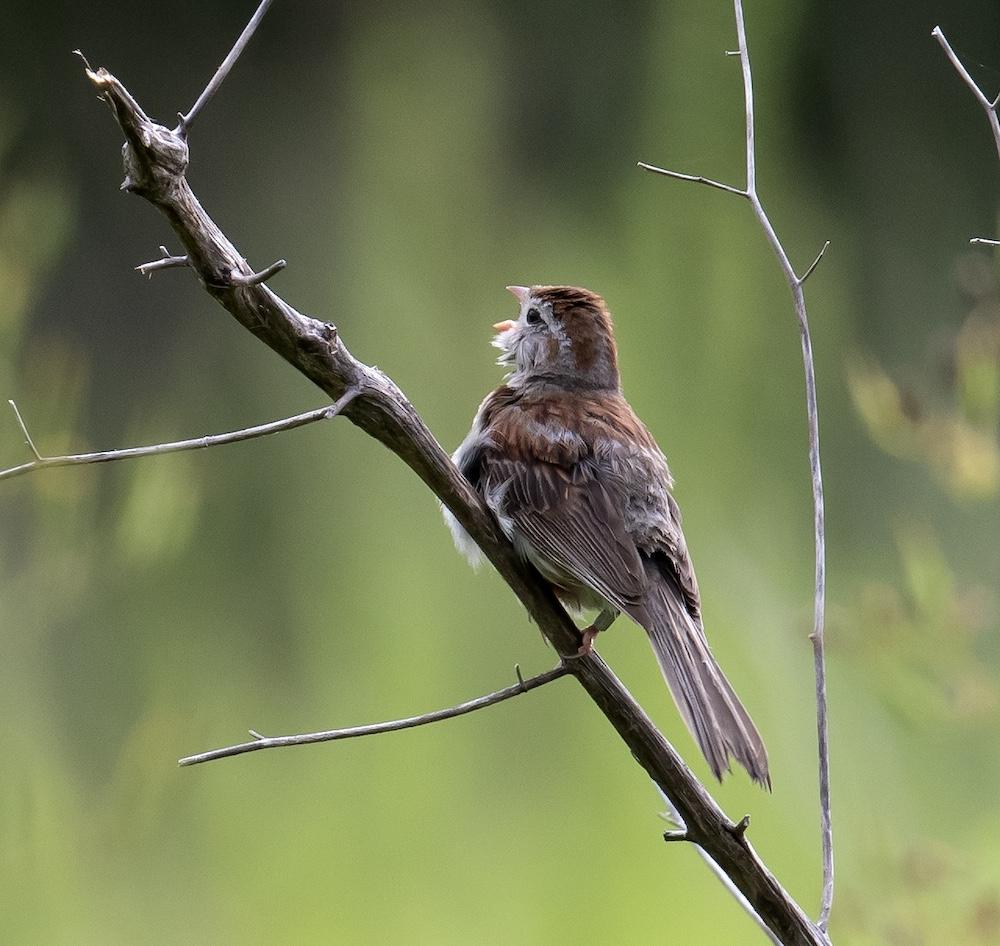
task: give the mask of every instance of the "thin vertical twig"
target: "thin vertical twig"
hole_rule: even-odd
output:
[[[747,194],[754,212],[776,257],[790,289],[799,326],[804,370],[810,466],[814,513],[815,577],[813,630],[810,637],[813,647],[816,703],[823,870],[823,888],[817,925],[825,932],[828,926],[834,894],[834,866],[829,774],[828,718],[825,661],[825,514],[820,451],[818,406],[813,352],[804,293],[804,283],[825,251],[826,245],[801,278],[797,275],[758,195],[756,181],[754,104],[751,66],[746,35],[742,0],[733,0],[745,97]]]
[[[814,512],[815,575],[813,629],[810,635],[814,659],[823,876],[821,903],[817,926],[825,937],[832,906],[834,887],[833,840],[830,795],[830,777],[824,629],[826,581],[825,574],[825,513],[820,454],[819,425],[815,368],[803,285],[814,271],[829,246],[827,242],[801,277],[797,274],[770,220],[757,191],[754,102],[751,66],[741,0],[733,0],[738,43],[737,53],[741,63],[745,105],[746,155],[746,186],[742,189],[693,175],[686,175],[641,163],[642,168],[677,179],[706,184],[747,199],[777,259],[790,290],[799,327],[804,370],[810,470]]]

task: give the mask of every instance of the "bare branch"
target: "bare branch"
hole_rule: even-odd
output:
[[[747,192],[726,184],[700,176],[689,175],[665,169],[639,161],[637,166],[648,171],[675,179],[690,182],[706,185],[744,198],[748,197]]]
[[[22,430],[36,458],[32,461],[0,471],[0,481],[46,468],[109,462],[127,459],[193,450],[258,438],[279,432],[334,418],[359,394],[357,388],[350,388],[333,404],[284,419],[236,431],[168,443],[82,454],[50,457],[41,456],[35,448],[14,402],[10,401]]]
[[[973,238],[968,242],[972,245],[1000,246],[1000,240],[984,238]]]
[[[448,507],[518,597],[537,626],[562,657],[577,653],[581,640],[580,633],[537,572],[519,556],[477,494],[447,456],[406,397],[384,373],[360,362],[347,350],[334,325],[303,315],[265,286],[231,287],[225,277],[246,265],[237,249],[209,216],[192,191],[185,176],[189,155],[184,137],[150,120],[118,79],[104,69],[86,71],[89,79],[108,103],[125,136],[125,188],[159,208],[182,243],[206,290],[244,327],[335,399],[352,387],[359,393],[343,411],[345,417],[397,454]],[[695,842],[704,847],[786,946],[824,946],[826,939],[748,845],[730,834],[728,818],[599,655],[593,653],[569,664],[569,672],[578,681],[650,777],[669,794]]]
[[[667,176],[706,183],[748,198],[766,238],[774,253],[791,292],[794,308],[799,325],[805,378],[809,455],[814,511],[815,574],[814,597],[814,623],[810,639],[813,645],[816,700],[822,847],[823,853],[823,890],[817,927],[825,935],[831,910],[834,887],[833,842],[829,787],[829,758],[824,633],[825,605],[825,512],[820,458],[818,412],[814,361],[803,287],[825,254],[829,240],[801,277],[797,275],[758,195],[756,177],[754,99],[751,68],[741,0],[734,0],[734,9],[745,102],[746,160],[746,189],[742,191],[700,178],[663,171]]]
[[[204,90],[186,115],[178,113],[178,123],[173,133],[185,139],[196,117],[219,89],[240,56],[247,46],[273,0],[262,0],[256,11]]]
[[[500,703],[547,684],[568,674],[568,667],[561,663],[553,669],[525,680],[517,670],[518,681],[513,685],[452,707],[416,716],[379,723],[341,729],[285,736],[266,737],[250,729],[253,741],[208,751],[180,759],[177,763],[181,766],[189,766],[222,758],[226,758],[258,750],[333,741],[392,732],[422,726],[463,715]]]
[[[931,35],[937,40],[960,77],[972,92],[977,101],[986,113],[987,117],[997,150],[1000,157],[1000,120],[997,113],[997,107],[1000,102],[1000,94],[995,100],[990,100],[983,92],[967,70],[951,46],[940,27],[936,26],[932,31]]]

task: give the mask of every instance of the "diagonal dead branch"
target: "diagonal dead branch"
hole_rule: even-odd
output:
[[[35,457],[32,461],[0,471],[0,480],[12,478],[38,470],[48,468],[111,462],[128,459],[201,449],[219,445],[254,439],[321,421],[335,418],[357,395],[357,388],[348,388],[336,402],[328,406],[276,421],[236,431],[173,442],[137,447],[82,454],[47,457],[40,454],[34,446],[15,403],[9,400],[19,424]]]
[[[497,704],[530,691],[567,675],[571,671],[562,662],[555,668],[525,680],[517,669],[517,682],[510,686],[452,707],[415,716],[379,723],[334,730],[283,736],[266,737],[251,729],[252,741],[200,753],[177,760],[180,766],[189,766],[259,750],[341,740],[398,731],[430,724],[468,714]]]
[[[735,885],[731,879],[702,847],[695,843],[693,845],[698,854],[724,887],[744,910],[774,946],[782,946],[782,942],[761,918],[747,899]],[[680,829],[668,831],[663,834],[664,841],[670,842],[690,840],[681,818],[668,797],[659,789],[660,795],[667,808],[666,817],[675,824],[681,825]]]
[[[797,275],[761,201],[757,190],[754,105],[752,75],[741,0],[734,0],[738,48],[733,54],[740,58],[745,104],[746,159],[746,187],[743,191],[700,178],[676,173],[640,163],[640,167],[671,177],[708,184],[747,198],[789,286],[800,333],[805,380],[810,472],[813,494],[815,565],[813,630],[809,636],[813,646],[816,704],[823,880],[821,904],[817,927],[825,935],[831,911],[834,887],[833,839],[830,803],[828,730],[824,632],[826,581],[825,576],[825,516],[820,454],[818,411],[814,360],[803,286],[822,259],[829,245],[828,240],[801,277]]]
[[[151,121],[120,82],[104,69],[87,70],[88,77],[108,102],[125,135],[125,188],[145,198],[162,212],[181,241],[207,292],[248,330],[335,399],[352,387],[359,392],[342,413],[354,424],[398,454],[453,513],[522,602],[532,619],[561,656],[577,653],[580,635],[547,584],[516,553],[474,490],[460,474],[401,391],[385,374],[356,360],[346,348],[334,325],[303,315],[263,285],[233,286],[225,280],[232,272],[249,273],[240,254],[201,206],[184,177],[189,154],[183,136]],[[626,743],[637,762],[670,797],[686,825],[689,836],[706,850],[772,930],[789,946],[820,946],[827,941],[752,850],[730,834],[726,816],[606,664],[595,652],[570,664],[569,670]]]

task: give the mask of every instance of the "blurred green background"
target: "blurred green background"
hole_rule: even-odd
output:
[[[453,550],[433,497],[396,458],[341,420],[238,446],[116,465],[51,471],[0,484],[0,942],[14,944],[526,943],[764,943],[690,848],[662,845],[659,798],[600,715],[570,680],[471,717],[406,733],[177,769],[178,756],[241,739],[248,727],[275,734],[374,721],[445,706],[553,665],[553,656],[495,573],[473,573]],[[767,738],[776,787],[767,797],[739,774],[713,790],[731,815],[753,814],[752,843],[801,903],[816,912],[820,866],[810,645],[812,538],[799,342],[786,286],[747,206],[724,194],[640,173],[637,159],[741,183],[742,97],[729,3],[281,2],[193,133],[190,180],[206,207],[258,269],[281,255],[291,263],[272,286],[303,311],[336,322],[353,353],[388,370],[449,450],[462,438],[478,401],[498,380],[488,325],[513,313],[505,283],[574,283],[602,291],[616,314],[626,391],[671,458],[715,651]],[[827,238],[833,245],[808,287],[819,380],[828,516],[831,740],[838,879],[833,931],[839,945],[1000,942],[1000,647],[998,643],[1000,304],[995,253],[967,247],[969,236],[996,236],[998,163],[984,117],[929,35],[938,22],[990,95],[1000,89],[1000,7],[988,0],[895,3],[749,2],[748,27],[757,88],[760,191],[800,272]],[[52,453],[156,442],[246,426],[321,405],[321,395],[232,321],[183,270],[141,279],[131,268],[178,242],[149,205],[118,193],[120,133],[69,50],[115,71],[150,113],[166,121],[193,101],[250,13],[253,3],[15,3],[5,6],[0,83],[0,396],[16,399],[41,450]],[[703,779],[709,776],[665,691],[642,633],[620,621],[599,648]],[[0,415],[0,466],[28,458],[12,415]]]

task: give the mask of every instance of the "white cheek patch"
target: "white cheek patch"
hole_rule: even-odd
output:
[[[568,351],[570,347],[570,341],[563,324],[559,320],[552,319],[549,326],[550,330],[559,343],[560,352],[564,353]]]
[[[501,351],[497,359],[497,365],[508,366],[516,364],[516,356],[521,337],[521,332],[518,326],[499,333],[491,340],[491,345]]]

